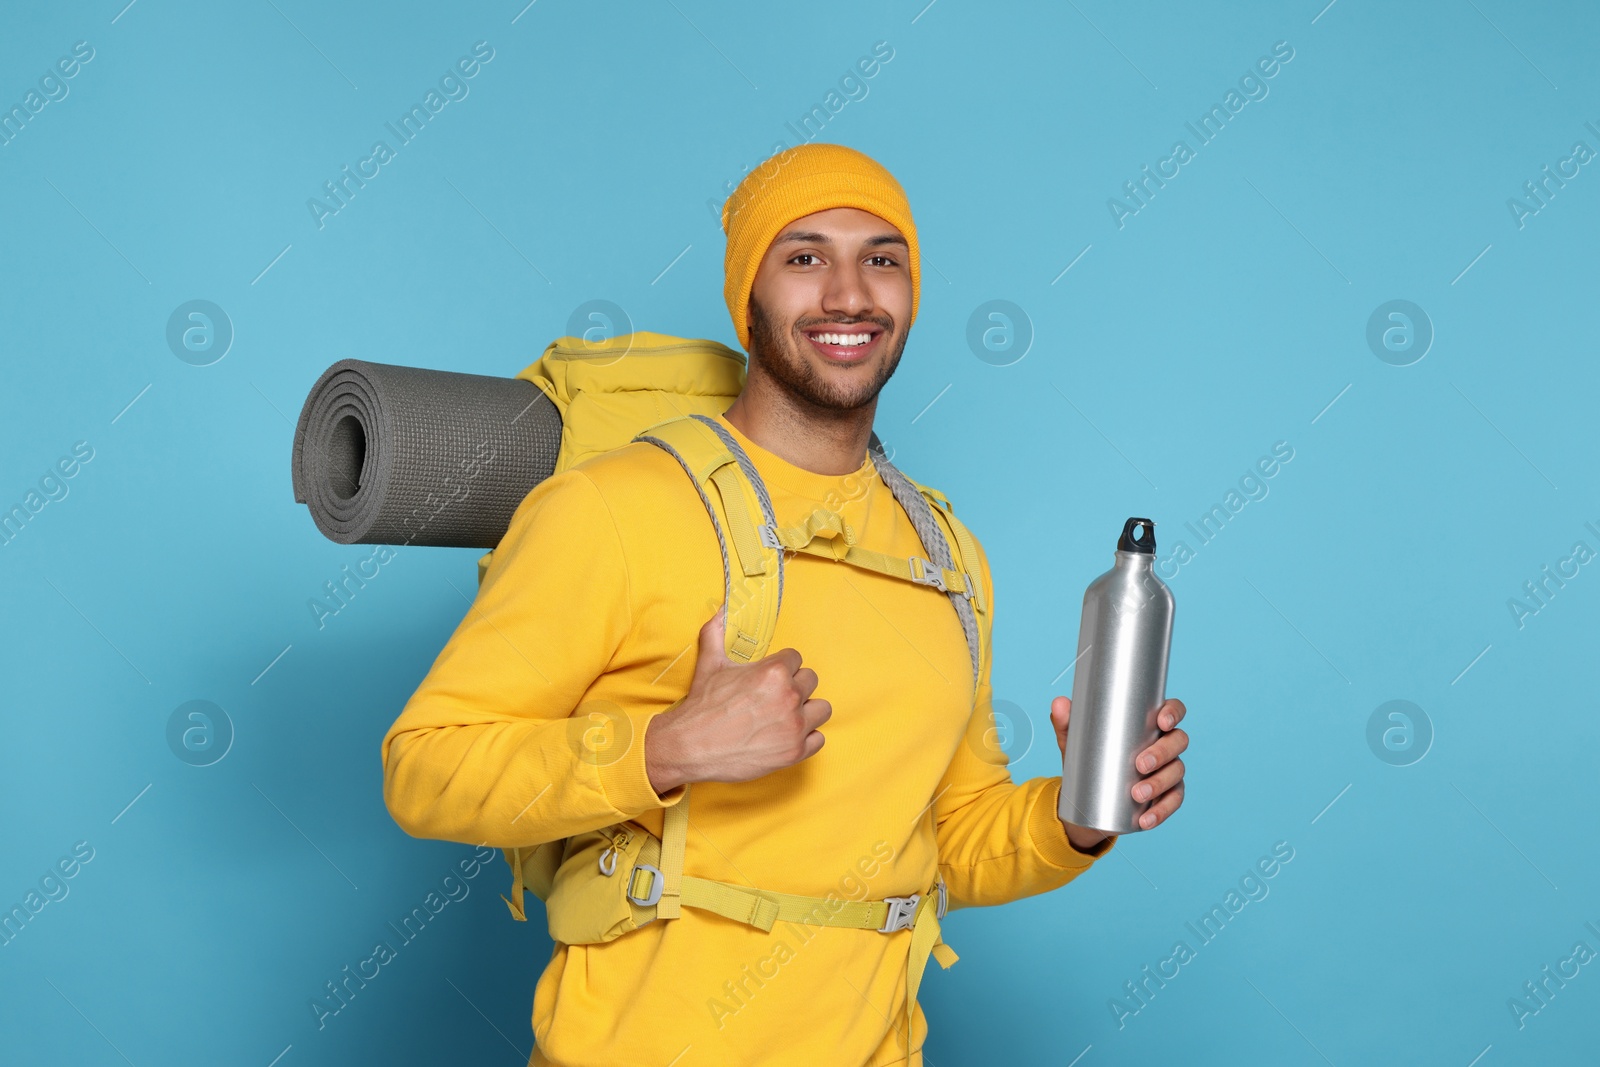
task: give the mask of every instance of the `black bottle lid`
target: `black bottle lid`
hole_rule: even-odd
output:
[[[1117,547],[1119,551],[1154,554],[1155,546],[1154,523],[1151,519],[1140,517],[1129,517],[1126,522]],[[1139,538],[1134,536],[1135,529],[1139,529]]]

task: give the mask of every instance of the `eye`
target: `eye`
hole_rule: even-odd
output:
[[[871,260],[878,261],[882,261],[880,265],[891,267],[898,265],[896,260],[892,256],[885,254],[877,254],[869,258]]]
[[[797,260],[804,259],[813,259],[817,258],[814,253],[800,253],[790,259],[789,262],[794,264]],[[801,264],[805,266],[810,264]]]

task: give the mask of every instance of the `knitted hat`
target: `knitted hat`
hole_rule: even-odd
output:
[[[742,346],[749,348],[748,306],[754,279],[773,239],[793,220],[830,208],[855,207],[873,214],[892,224],[907,241],[912,289],[911,317],[904,326],[908,329],[916,314],[920,290],[920,268],[917,237],[907,197],[898,182],[883,166],[859,151],[843,146],[818,142],[804,144],[779,152],[752,170],[728,198],[722,209],[722,225],[727,237],[725,257],[725,299]]]

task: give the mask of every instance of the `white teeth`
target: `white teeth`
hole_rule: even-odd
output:
[[[825,334],[813,335],[814,339],[822,343],[844,346],[858,346],[868,343],[871,339],[871,335],[866,333],[836,334]]]

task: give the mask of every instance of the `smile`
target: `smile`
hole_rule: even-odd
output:
[[[875,347],[875,343],[882,331],[874,327],[807,331],[806,336],[812,346],[831,361],[845,363],[861,362]]]

